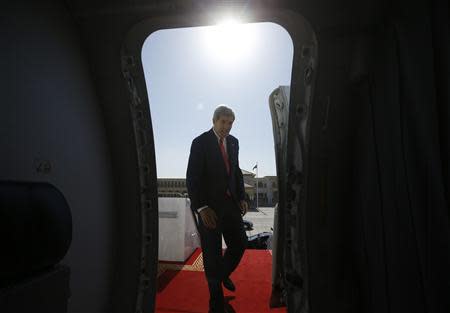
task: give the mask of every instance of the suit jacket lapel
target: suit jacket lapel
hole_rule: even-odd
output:
[[[234,141],[229,137],[227,139],[227,151],[228,157],[230,164],[230,168],[231,172],[233,172],[234,164],[235,166],[234,158],[236,151],[236,149]]]
[[[219,145],[218,140],[212,128],[210,131],[210,143],[212,154],[213,154],[212,157],[219,161],[218,162],[220,165],[221,163],[222,172],[226,174],[227,176],[225,163],[223,159],[223,158]]]

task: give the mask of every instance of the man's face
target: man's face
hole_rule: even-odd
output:
[[[224,115],[225,116],[219,116],[219,118],[215,121],[213,120],[214,129],[217,134],[220,136],[218,137],[224,138],[229,135],[234,119],[232,116],[228,116]]]

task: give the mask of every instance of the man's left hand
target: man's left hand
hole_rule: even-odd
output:
[[[248,205],[247,201],[243,200],[241,200],[240,203],[240,207],[242,216],[243,216],[247,213],[248,209]]]

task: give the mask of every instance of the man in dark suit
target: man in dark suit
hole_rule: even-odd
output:
[[[210,294],[209,307],[209,312],[218,313],[227,312],[224,308],[224,299],[222,286],[234,292],[235,287],[229,276],[237,267],[241,259],[247,244],[247,237],[243,227],[242,216],[248,211],[248,205],[245,199],[243,176],[239,167],[238,156],[239,145],[237,139],[229,134],[235,119],[234,113],[229,107],[219,106],[214,112],[212,129],[202,134],[193,140],[191,148],[187,171],[187,187],[191,203],[191,208],[197,216],[202,249],[204,266]],[[222,233],[227,247],[225,252],[222,256]]]

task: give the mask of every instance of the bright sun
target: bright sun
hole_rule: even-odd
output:
[[[215,58],[220,62],[226,65],[227,64],[234,63],[240,60],[244,60],[250,56],[251,50],[255,36],[254,26],[253,28],[251,24],[242,24],[234,20],[230,19],[215,26],[205,27],[205,38],[208,49],[208,54]]]

